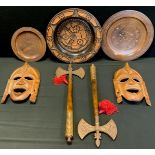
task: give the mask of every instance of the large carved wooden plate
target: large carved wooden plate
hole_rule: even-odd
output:
[[[19,29],[13,34],[11,41],[11,45],[14,52],[17,57],[22,60],[28,62],[33,61],[37,61],[41,59],[44,55],[46,50],[46,43],[44,38],[42,34],[37,30],[31,27],[23,27]]]
[[[84,62],[88,60],[94,56],[98,51],[101,45],[102,34],[101,33],[101,27],[99,23],[95,17],[93,15],[86,11],[78,8],[71,8],[62,11],[55,15],[48,24],[46,36],[47,43],[49,48],[53,54],[55,56],[59,59],[65,62],[73,63],[77,63]]]
[[[121,11],[113,15],[107,20],[103,26],[102,31],[102,38],[103,36],[102,44],[102,48],[106,55],[115,60],[126,61],[132,60],[137,58],[144,54],[147,51],[151,44],[153,40],[154,34],[154,29],[152,24],[149,18],[145,15],[140,12],[132,10],[124,10],[126,11]]]

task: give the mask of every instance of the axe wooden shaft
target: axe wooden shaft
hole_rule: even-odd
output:
[[[101,136],[100,130],[99,127],[100,129],[99,119],[98,104],[98,100],[97,89],[97,85],[96,72],[96,68],[94,64],[92,64],[90,68],[91,83],[92,91],[93,105],[94,109],[95,125],[96,130],[95,134],[96,144],[98,148],[100,146],[100,142]]]
[[[94,64],[92,64],[90,68],[91,83],[92,89],[93,104],[94,108],[95,123],[97,125],[99,125],[99,117],[98,106],[98,102],[97,89],[97,85],[96,72],[96,68]]]
[[[64,70],[63,68],[59,67],[57,68],[56,72],[56,76],[59,77],[63,75],[69,74],[68,75],[68,88],[67,103],[67,107],[66,120],[66,124],[65,137],[67,141],[68,144],[71,144],[73,139],[73,99],[72,95],[73,91],[73,87],[72,76],[75,75],[82,79],[85,75],[85,73],[84,69],[80,67],[79,69],[73,71],[72,68],[71,64],[69,64],[68,70]]]
[[[72,81],[72,68],[70,63],[68,70],[69,72],[68,89],[67,102],[67,106],[66,121],[66,129],[65,136],[68,143],[72,143],[73,135],[73,101],[72,94],[73,90]]]

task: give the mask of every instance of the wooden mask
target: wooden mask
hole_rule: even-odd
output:
[[[32,67],[27,63],[26,63],[21,67],[17,68],[12,74],[9,80],[8,81],[5,91],[2,98],[1,103],[4,103],[8,95],[10,95],[10,98],[14,101],[22,101],[28,98],[33,103],[35,103],[38,92],[40,81],[40,74],[38,70]]]
[[[126,63],[124,67],[120,69],[115,72],[113,81],[115,90],[115,93],[117,98],[117,102],[120,103],[123,101],[123,96],[126,100],[130,101],[139,102],[144,98],[145,98],[146,102],[147,105],[151,106],[151,104],[145,83],[143,79],[139,73],[135,70],[130,67],[128,63]]]

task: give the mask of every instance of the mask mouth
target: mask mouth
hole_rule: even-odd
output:
[[[24,88],[16,88],[15,87],[14,92],[17,96],[19,96],[25,92],[27,90]]]
[[[140,91],[138,89],[132,88],[131,89],[127,89],[128,92],[131,93],[138,93]]]

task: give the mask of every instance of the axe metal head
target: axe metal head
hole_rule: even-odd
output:
[[[99,127],[99,130],[104,133],[111,137],[114,141],[117,135],[117,127],[115,122],[111,119],[108,123],[104,125]]]
[[[78,133],[81,139],[82,139],[87,135],[92,132],[96,132],[96,127],[89,124],[83,119],[81,119],[78,125]],[[99,126],[99,131],[104,133],[111,137],[113,140],[116,138],[117,134],[117,127],[114,121],[111,119],[108,123],[102,126]]]
[[[78,125],[78,133],[81,139],[82,139],[88,134],[95,131],[95,126],[93,126],[89,124],[83,119],[81,119]]]
[[[79,69],[72,71],[72,75],[73,74],[81,78],[81,79],[85,76],[85,72],[83,68],[81,66]]]
[[[58,77],[69,73],[69,72],[60,67],[58,67],[56,71],[56,76]]]
[[[72,75],[73,74],[81,78],[81,79],[85,76],[85,72],[83,68],[80,67],[79,69],[72,71]],[[57,77],[61,76],[65,74],[69,74],[69,71],[62,69],[64,68],[58,67],[56,71],[56,75]]]

